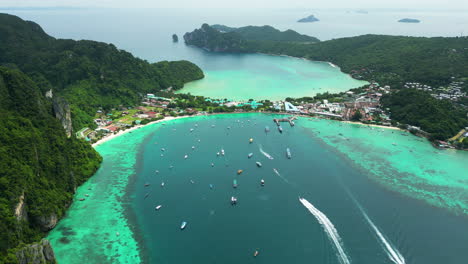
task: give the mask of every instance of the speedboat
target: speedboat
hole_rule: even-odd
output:
[[[161,184],[161,187],[164,187],[165,183],[163,181]]]
[[[165,151],[165,148],[161,148],[161,151]]]
[[[261,182],[261,186],[264,186],[265,182],[264,179],[261,179],[260,184]]]
[[[211,163],[211,167],[214,167],[214,163]]]
[[[253,138],[250,138],[249,141],[249,143],[253,143]]]
[[[233,196],[231,198],[231,204],[233,205],[237,204],[237,198]]]
[[[217,156],[221,155],[220,154],[220,152],[217,152]]]
[[[159,172],[159,170],[156,170],[155,173],[158,174]]]
[[[283,131],[283,130],[281,126],[278,126],[278,130],[281,134]]]
[[[237,188],[238,184],[237,186],[237,181],[235,178],[233,181],[233,188]]]
[[[256,164],[258,167],[262,167],[262,166],[261,162],[258,162],[257,160]]]
[[[192,128],[191,127],[190,132],[193,132],[195,130]]]
[[[288,147],[286,150],[286,154],[288,159],[291,159],[292,156],[291,155],[290,149]]]
[[[249,153],[248,156],[248,158],[251,158],[253,155],[253,153]]]
[[[159,210],[162,206],[163,205],[159,205],[155,207],[155,210]]]
[[[224,149],[221,149],[221,155],[224,156],[225,154],[225,153]]]
[[[213,189],[214,187],[214,185],[213,184],[209,184],[210,189]]]
[[[180,227],[181,230],[184,230],[186,228],[187,222],[185,221],[183,221]]]
[[[187,159],[188,157],[187,153],[184,157],[184,159]]]
[[[256,257],[258,256],[259,252],[257,249],[256,251],[255,251],[253,256]]]
[[[269,126],[266,126],[265,129],[265,133],[271,132],[270,131],[270,130]]]
[[[192,146],[192,150],[196,149],[195,148],[195,146]]]

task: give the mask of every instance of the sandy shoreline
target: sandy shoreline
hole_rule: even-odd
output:
[[[169,116],[171,117],[166,117],[163,119],[150,122],[144,125],[138,125],[128,129],[124,130],[120,130],[119,132],[115,134],[111,134],[104,137],[97,141],[96,143],[92,144],[92,147],[95,147],[101,144],[117,137],[135,130],[145,126],[157,123],[174,120],[176,119],[180,119],[189,117],[193,117],[194,116],[190,116],[186,115],[188,116],[181,116],[175,117]]]
[[[144,125],[138,125],[131,128],[125,130],[121,130],[117,133],[108,135],[102,138],[92,145],[93,148],[103,143],[122,135],[138,129],[145,126],[157,123],[169,121],[177,119],[188,118],[190,117],[203,116],[219,115],[226,114],[241,114],[246,112],[242,112],[238,113],[234,112],[232,113],[217,113],[201,115],[190,115],[174,117],[170,116],[163,119],[154,121]],[[371,124],[366,124],[358,122],[348,121],[336,121],[351,124],[355,124],[365,126],[375,127],[380,128],[397,130],[402,131],[406,131],[397,127],[377,125]],[[271,113],[269,114],[290,115],[287,113]],[[315,118],[310,116],[299,115],[300,117],[307,118]],[[263,113],[268,114],[267,111]]]
[[[382,128],[397,130],[402,131],[407,131],[402,129],[401,129],[397,127],[389,126],[378,125],[370,124],[366,124],[358,122],[348,121],[339,121],[341,122],[350,124],[354,124],[366,126]]]

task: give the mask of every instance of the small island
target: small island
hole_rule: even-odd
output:
[[[178,42],[178,36],[175,34],[172,35],[173,42]]]
[[[297,22],[301,23],[305,23],[316,22],[320,20],[313,15],[311,15],[309,16],[298,20]]]
[[[405,18],[400,20],[397,22],[404,23],[420,23],[421,21],[417,19],[407,18]]]

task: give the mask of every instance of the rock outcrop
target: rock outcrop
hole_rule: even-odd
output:
[[[42,231],[46,232],[49,231],[55,227],[58,221],[58,218],[56,214],[53,213],[47,216],[41,216],[35,219],[34,219],[38,224],[42,230]]]
[[[55,255],[49,241],[44,239],[39,242],[27,245],[24,248],[20,249],[16,252],[16,256],[19,264],[56,264],[57,262],[55,258]]]
[[[28,220],[26,208],[26,205],[24,201],[24,193],[20,196],[19,201],[19,202],[15,208],[15,216],[18,221],[22,221],[23,220],[27,221]]]
[[[172,35],[173,42],[178,42],[178,36],[175,34]]]
[[[309,16],[298,20],[297,22],[304,23],[316,22],[320,20],[313,15],[311,15]]]
[[[60,120],[61,123],[65,130],[67,137],[71,137],[73,131],[72,126],[72,122],[71,118],[70,107],[68,103],[64,98],[55,96],[53,99],[53,107],[55,115],[56,118]]]

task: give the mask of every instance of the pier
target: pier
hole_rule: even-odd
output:
[[[294,116],[291,117],[278,119],[276,119],[276,118],[272,120],[277,124],[275,125],[280,126],[280,122],[287,122],[291,125],[289,126],[294,126],[295,124],[294,125],[294,120],[295,120],[298,118]]]

